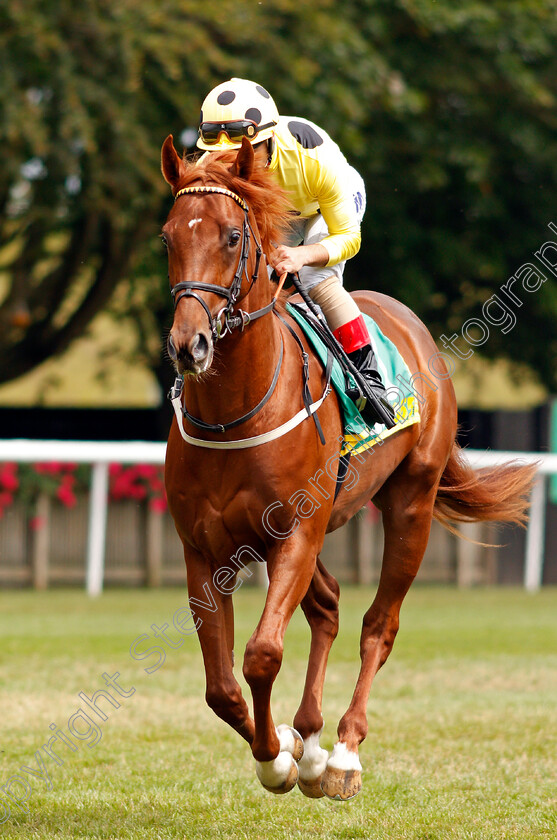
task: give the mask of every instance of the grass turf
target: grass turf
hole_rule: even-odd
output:
[[[191,635],[175,650],[165,644],[165,663],[148,675],[142,668],[157,663],[157,654],[142,662],[129,656],[131,642],[146,633],[139,650],[157,643],[150,625],[168,623],[186,600],[181,591],[109,591],[93,602],[77,591],[0,593],[1,666],[0,820],[3,802],[11,807],[11,817],[0,825],[0,835],[7,838],[147,838],[154,840],[182,838],[395,838],[399,840],[490,840],[556,838],[557,592],[548,588],[535,596],[509,589],[461,591],[414,586],[403,605],[401,628],[391,659],[376,679],[369,706],[370,734],[360,750],[365,779],[362,794],[349,804],[305,799],[298,790],[277,798],[259,786],[248,746],[204,705],[204,673],[197,640]],[[68,720],[85,703],[77,695],[107,688],[101,675],[118,673],[121,687],[136,690],[117,709],[99,700],[109,719],[101,723],[102,739],[92,747],[77,739],[76,753],[58,742],[61,767],[43,753],[52,789],[47,791],[46,777],[27,775],[33,789],[25,806],[18,806],[5,795],[24,796],[23,786],[8,780],[24,765],[39,772],[35,754],[51,738],[50,723],[68,735]],[[372,590],[347,587],[341,596],[341,632],[332,651],[324,697],[325,730],[322,742],[329,749],[335,741],[336,723],[347,707],[358,671],[358,640],[362,615],[374,596]],[[276,722],[291,722],[301,695],[309,635],[302,614],[296,614],[287,634],[284,663],[275,687],[273,707]],[[237,668],[241,684],[241,653],[260,615],[263,594],[245,587],[235,595]],[[73,721],[85,733],[83,719]]]

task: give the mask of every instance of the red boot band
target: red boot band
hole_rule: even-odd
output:
[[[368,331],[363,317],[361,314],[359,317],[349,322],[334,330],[334,335],[347,354],[353,352],[371,343]]]

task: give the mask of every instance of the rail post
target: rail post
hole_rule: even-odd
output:
[[[86,589],[89,596],[96,597],[101,593],[103,588],[106,533],[108,482],[108,462],[97,462],[93,464],[89,516],[87,555]]]
[[[524,585],[526,590],[530,592],[537,592],[541,587],[543,575],[543,569],[545,534],[546,479],[546,475],[540,471],[537,476],[532,492],[530,503],[530,515],[526,537],[525,563],[524,570]]]

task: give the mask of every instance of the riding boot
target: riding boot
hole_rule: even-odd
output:
[[[395,412],[385,396],[386,392],[385,388],[375,364],[375,356],[371,344],[369,344],[347,355],[369,385],[371,390],[376,398],[387,412],[394,424]],[[368,399],[361,410],[362,417],[368,425],[372,426],[377,422],[383,423],[382,419],[378,417],[376,412]],[[355,389],[349,389],[355,392],[353,398],[356,402],[360,396],[359,390]]]
[[[377,367],[370,337],[362,315],[361,316],[335,330],[334,334],[352,362],[369,386],[370,390],[391,418],[394,426],[395,413],[386,396],[386,391]],[[384,423],[383,419],[379,417],[365,394],[361,394],[358,388],[347,389],[347,394],[358,406],[367,425],[372,426],[377,422]],[[360,408],[364,398],[366,403]]]

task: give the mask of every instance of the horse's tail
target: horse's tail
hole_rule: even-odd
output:
[[[459,446],[455,441],[440,482],[433,512],[434,518],[451,531],[458,534],[451,522],[467,522],[494,521],[517,524],[524,526],[528,518],[529,497],[537,469],[536,465],[526,465],[511,461],[494,467],[474,469],[466,461]]]

